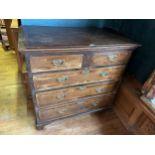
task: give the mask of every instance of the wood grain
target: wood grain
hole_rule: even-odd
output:
[[[43,90],[58,88],[63,87],[73,86],[82,84],[86,84],[98,82],[108,81],[112,80],[115,81],[119,80],[125,67],[125,66],[121,65],[123,66],[117,66],[102,68],[85,68],[80,70],[74,71],[61,72],[53,73],[35,74],[33,76],[34,88],[35,86],[36,91]]]
[[[36,126],[41,129],[43,124],[50,122],[46,119],[54,120],[58,115],[57,110],[61,110],[61,108],[52,111],[50,107],[57,104],[70,102],[87,97],[114,92],[117,90],[116,88],[121,80],[122,73],[129,59],[131,53],[138,45],[128,39],[121,36],[115,33],[110,33],[107,29],[85,28],[65,28],[35,27],[31,26],[26,27],[22,26],[20,31],[19,38],[19,51],[26,55],[27,65],[29,77],[29,81],[31,85],[31,90],[33,97],[34,106],[36,117]],[[67,103],[66,106],[66,113],[72,113],[72,115],[78,111],[75,106],[71,105],[70,109]],[[41,107],[45,106],[47,110],[45,113],[41,112]],[[40,116],[42,123],[38,122]],[[118,66],[120,64],[123,66]],[[95,110],[100,110],[96,108]]]
[[[143,105],[143,101],[140,100],[139,91],[136,90],[133,84],[130,84],[130,80],[125,80],[122,84],[120,91],[119,91],[115,101],[115,104],[114,109],[117,115],[128,130],[135,134],[155,134],[155,116],[153,112],[144,104]]]
[[[48,55],[50,56],[41,55],[43,56],[34,56],[30,58],[31,71],[34,73],[38,72],[53,71],[57,70],[61,70],[76,69],[81,68],[82,64],[82,61],[83,55],[67,55],[59,56],[61,55],[52,56]],[[59,60],[63,61],[63,64],[59,65],[55,65],[54,62],[54,61],[58,61]]]
[[[0,97],[0,134],[3,135],[60,135],[87,135],[87,134],[91,135],[96,134],[100,135],[105,134],[111,135],[112,134],[116,135],[117,134],[128,134],[128,131],[124,128],[122,124],[113,111],[101,112],[69,118],[65,120],[62,120],[54,122],[45,127],[44,130],[38,131],[35,127],[35,117],[33,113],[32,102],[27,99],[25,89],[22,83],[21,77],[18,73],[18,67],[15,53],[11,52],[5,52],[0,45],[0,66],[1,64],[0,70],[1,74],[0,75],[0,84],[1,88]]]
[[[94,54],[92,58],[92,62],[94,66],[103,66],[108,65],[106,66],[111,65],[122,64],[126,64],[128,61],[131,55],[131,52],[125,51],[127,52],[109,52],[105,53],[107,52],[98,53]]]
[[[36,95],[37,103],[41,106],[45,106],[53,104],[60,104],[61,102],[75,100],[79,98],[95,95],[99,94],[103,94],[108,92],[112,92],[115,91],[117,84],[118,83],[107,83],[91,85],[83,86],[78,86],[71,88],[66,88],[58,90],[54,90],[45,92],[36,93]]]
[[[113,101],[114,94],[109,94],[105,95],[102,95],[94,97],[91,97],[80,100],[74,101],[76,102],[67,103],[59,105],[56,105],[51,108],[47,107],[49,108],[46,110],[40,110],[39,113],[40,121],[45,121],[45,122],[49,120],[53,120],[53,121],[57,119],[64,118],[62,117],[74,116],[74,115],[82,113],[87,112],[101,108],[107,108],[111,106]]]
[[[49,53],[52,49],[59,49],[57,50],[64,49],[78,49],[82,48],[83,49],[89,49],[93,47],[98,48],[98,47],[102,47],[102,48],[106,47],[127,48],[133,48],[137,47],[137,44],[129,39],[128,39],[124,37],[119,34],[119,35],[115,32],[111,30],[94,28],[83,28],[55,27],[51,27],[45,26],[47,27],[39,26],[22,26],[20,30],[19,43],[18,48],[19,46],[19,50],[23,52],[28,50],[31,51],[40,51],[44,52],[50,49]]]

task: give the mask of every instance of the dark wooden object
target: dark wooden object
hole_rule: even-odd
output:
[[[138,45],[135,43],[117,34],[112,33],[107,30],[91,28],[58,28],[46,27],[26,26],[20,28],[18,49],[26,58],[26,62],[29,79],[36,116],[36,127],[39,129],[55,120],[83,113],[92,112],[104,109],[107,109],[111,107],[123,72],[132,52]]]
[[[120,89],[117,95],[114,108],[115,112],[122,122],[127,129],[134,134],[141,134],[139,135],[148,134],[155,134],[155,114],[144,102],[140,100],[140,84],[135,80],[131,78],[127,78],[121,85]]]
[[[18,34],[19,28],[18,28],[20,24],[19,25],[20,21],[19,19],[18,22],[18,27],[14,28],[15,27],[11,27],[12,19],[4,19],[5,27],[6,25],[6,30],[8,38],[10,49],[14,50],[16,52],[18,67],[19,72],[22,74],[23,74],[22,70],[23,68],[24,60],[23,55],[20,55],[22,54],[18,52]]]

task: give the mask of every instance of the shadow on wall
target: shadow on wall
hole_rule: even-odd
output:
[[[132,39],[138,43],[142,45],[142,47],[138,48],[134,53],[129,64],[128,69],[127,69],[129,73],[133,74],[137,80],[138,80],[142,83],[144,83],[155,67],[155,20],[149,20],[145,19],[147,20],[107,20],[106,22],[106,26],[110,27],[124,34],[128,37]]]

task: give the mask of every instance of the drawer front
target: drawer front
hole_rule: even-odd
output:
[[[127,63],[129,58],[130,58],[131,52],[109,52],[107,53],[98,53],[94,54],[92,60],[93,66],[105,66],[110,65],[121,64],[125,64]]]
[[[52,56],[48,56],[44,55],[42,56],[33,56],[30,58],[30,62],[31,70],[33,73],[39,72],[50,71],[62,70],[73,69],[77,69],[81,68],[82,64],[83,55],[68,55]]]
[[[90,69],[86,68],[82,70],[75,71],[71,71],[55,73],[51,73],[41,74],[35,75],[33,76],[34,86],[36,90],[43,90],[56,88],[60,88],[60,87],[76,85],[89,83],[106,81],[110,80],[114,80],[116,81],[120,78],[121,74],[124,69],[124,66],[119,66],[117,67],[110,67],[102,68]]]
[[[87,112],[91,110],[96,110],[100,108],[105,108],[111,106],[113,99],[114,94],[108,94],[110,95],[99,96],[95,97],[87,98],[83,100],[79,100],[75,102],[68,103],[67,105],[63,106],[61,106],[45,110],[43,110],[39,111],[39,117],[41,121],[50,120],[52,120],[69,116],[82,113],[83,112]]]
[[[59,104],[65,101],[69,101],[68,100],[72,101],[82,97],[90,96],[99,94],[103,94],[103,93],[115,91],[117,85],[118,84],[113,82],[111,83],[90,85],[71,87],[73,88],[66,88],[58,90],[54,90],[45,92],[36,93],[36,97],[37,103],[41,106],[48,106],[54,104]]]
[[[84,99],[80,101],[77,101],[77,104],[81,104],[86,110],[87,108],[87,111],[91,110],[100,109],[98,108],[108,107],[112,105],[113,101],[115,95],[113,94],[108,94],[104,95],[100,95],[96,97],[92,97],[88,99],[89,98]]]
[[[57,119],[73,115],[80,113],[85,112],[85,109],[80,106],[81,105],[76,104],[72,104],[72,105],[63,106],[58,108],[54,108],[46,110],[39,111],[39,117],[40,121],[54,120]]]

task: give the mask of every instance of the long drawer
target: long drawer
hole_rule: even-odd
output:
[[[82,54],[76,55],[47,55],[35,56],[31,56],[30,59],[31,72],[33,73],[40,72],[50,71],[63,70],[73,69],[77,69],[81,68],[83,59],[83,55]]]
[[[113,101],[114,95],[112,94],[109,94],[105,95],[101,95],[94,97],[87,98],[82,100],[80,100],[66,104],[67,105],[63,106],[65,105],[57,107],[48,109],[46,110],[40,110],[39,113],[39,117],[40,121],[52,120],[69,116],[89,111],[111,106]]]
[[[60,104],[62,102],[70,100],[76,100],[76,99],[84,97],[89,96],[100,94],[105,94],[103,93],[111,92],[115,91],[115,90],[117,86],[117,82],[112,82],[110,83],[103,83],[90,85],[80,86],[73,87],[60,89],[61,90],[54,90],[43,92],[36,93],[36,99],[39,106],[49,106],[53,104]]]
[[[99,53],[95,53],[92,58],[92,62],[93,66],[104,66],[111,65],[122,64],[126,64],[128,61],[131,55],[131,52],[125,51],[121,51],[123,52],[107,52]]]
[[[35,89],[39,91],[39,90],[43,90],[50,89],[58,88],[66,86],[71,86],[75,85],[91,83],[95,82],[99,82],[111,80],[117,81],[120,77],[122,72],[123,71],[125,66],[121,65],[123,66],[99,68],[84,68],[83,70],[73,71],[61,72],[53,73],[49,73],[39,74],[33,75],[33,80]]]

